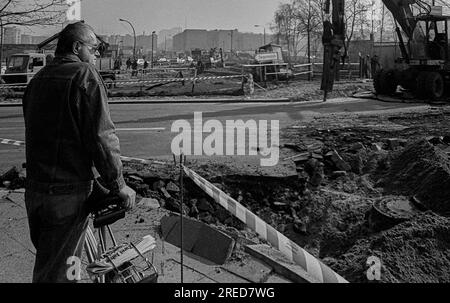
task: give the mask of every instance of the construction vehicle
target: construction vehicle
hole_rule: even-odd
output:
[[[253,66],[252,70],[252,74],[255,79],[261,81],[267,80],[267,78],[275,78],[279,80],[289,79],[293,74],[292,70],[288,69],[288,64],[284,62],[282,47],[279,45],[270,43],[266,45],[259,47],[256,52],[254,60],[251,63],[251,65],[260,65],[261,67],[257,66]]]
[[[450,12],[445,13],[442,7],[434,6],[419,0],[381,0],[393,16],[397,26],[396,31],[399,41],[399,46],[402,57],[397,59],[395,68],[380,71],[374,78],[374,87],[377,94],[390,95],[396,92],[398,85],[407,90],[417,97],[435,100],[443,97],[446,89],[450,85],[449,30]]]
[[[341,53],[341,49],[344,45],[345,33],[346,29],[345,28],[344,14],[345,10],[344,6],[345,2],[344,0],[326,0],[324,4],[324,13],[323,32],[322,41],[324,50],[323,69],[321,88],[324,92],[324,101],[326,101],[328,93],[332,91],[335,79],[339,72]],[[332,10],[330,15],[330,5]]]
[[[51,61],[54,55],[43,53],[43,48],[50,43],[59,37],[59,33],[58,33],[38,44],[36,53],[13,54],[9,59],[5,73],[0,79],[9,84],[27,84],[37,72]],[[116,76],[114,72],[109,70],[100,70],[99,72],[108,87],[112,88],[116,79]],[[101,37],[97,36],[97,39],[101,42],[98,50],[101,57],[106,52],[109,46]]]
[[[46,65],[48,60],[51,60],[48,55],[41,53],[21,53],[17,54],[14,54],[9,57],[8,60],[5,72],[1,77],[4,82],[8,84],[16,84],[23,83],[28,84],[32,77],[41,69]]]

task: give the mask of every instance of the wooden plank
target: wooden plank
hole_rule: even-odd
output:
[[[259,245],[249,245],[245,246],[245,251],[257,258],[265,262],[274,269],[273,271],[286,278],[294,282],[299,283],[319,283],[316,279],[308,274],[305,270],[298,265],[289,262],[284,255],[280,252],[274,249],[267,245],[257,244]]]

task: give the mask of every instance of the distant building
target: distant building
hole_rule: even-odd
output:
[[[32,39],[32,44],[38,44],[49,38],[49,36],[33,36]]]
[[[5,27],[4,30],[4,36],[3,43],[6,44],[20,44],[21,42],[21,34],[20,29],[19,29],[15,27]]]
[[[190,51],[196,48],[204,49],[221,48],[226,51],[232,50],[237,51],[253,51],[265,44],[264,43],[264,34],[246,33],[241,33],[237,30],[212,30],[188,29],[178,34],[173,37],[173,50],[178,51]],[[266,35],[266,44],[270,43],[274,37],[270,35]]]
[[[158,48],[162,50],[168,51],[172,50],[173,46],[173,36],[177,35],[183,31],[181,27],[176,27],[174,28],[168,29],[164,29],[160,31],[159,30],[158,36],[160,43],[158,44]]]
[[[22,34],[21,37],[21,44],[33,44],[33,36],[31,35],[26,34]]]

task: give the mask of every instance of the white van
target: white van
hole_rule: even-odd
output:
[[[16,83],[24,83],[28,84],[32,77],[41,69],[46,65],[46,55],[42,53],[24,53],[20,54],[15,54],[9,57],[7,64],[5,74],[1,76],[5,83],[9,84]]]

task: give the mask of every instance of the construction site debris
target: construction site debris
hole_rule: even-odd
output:
[[[450,205],[448,197],[450,197],[450,163],[446,154],[425,139],[412,142],[406,146],[404,150],[395,155],[390,161],[390,166],[388,171],[380,180],[378,184],[383,186],[385,191],[390,194],[408,195],[415,196],[429,209],[443,215],[450,215]]]
[[[231,255],[236,241],[224,233],[210,226],[199,221],[188,218],[183,218],[183,250],[204,258],[216,264],[224,264]],[[161,225],[162,235],[166,241],[176,246],[181,247],[180,217],[176,216],[166,216],[161,219]]]

